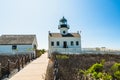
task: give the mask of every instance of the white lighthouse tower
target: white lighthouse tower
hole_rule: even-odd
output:
[[[69,25],[67,24],[67,20],[63,17],[64,18],[60,19],[58,27],[59,30],[60,28],[60,33],[63,35],[67,35],[68,33]]]

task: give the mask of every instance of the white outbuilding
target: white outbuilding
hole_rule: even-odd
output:
[[[49,45],[48,43],[49,51],[49,57],[50,55],[50,54],[56,52],[66,54],[77,54],[81,53],[81,36],[79,32],[73,33],[69,33],[68,31],[70,28],[68,24],[67,25],[67,21],[64,17],[58,21],[60,22],[59,23],[58,28],[60,31],[60,33],[52,33],[49,31],[48,39],[49,41],[48,40]]]
[[[1,35],[0,38],[0,54],[14,54],[19,53],[17,54],[22,53],[33,53],[35,56],[35,49],[36,49],[38,45],[37,42],[36,35]]]

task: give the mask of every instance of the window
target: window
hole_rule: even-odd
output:
[[[54,46],[54,42],[52,40],[51,45],[52,46]]]
[[[67,32],[63,31],[64,34]]]
[[[17,49],[17,45],[12,45],[12,49],[15,50]]]
[[[32,46],[34,47],[34,49],[38,48],[35,46],[37,45]]]
[[[59,46],[59,41],[57,41],[57,46]]]
[[[71,46],[75,45],[74,44],[72,40],[71,42]]]
[[[77,47],[79,44],[79,42],[77,40],[76,43]]]

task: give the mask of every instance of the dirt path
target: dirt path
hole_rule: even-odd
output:
[[[38,58],[26,66],[26,67],[16,74],[10,79],[8,80],[45,80],[45,76],[48,64],[49,59],[47,57],[47,53],[46,53],[42,55],[40,55],[42,56]]]

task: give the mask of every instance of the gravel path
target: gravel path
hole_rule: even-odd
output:
[[[48,64],[49,59],[47,57],[48,53],[44,53],[46,54],[40,55],[42,56],[38,58],[29,64],[23,69],[12,77],[10,77],[12,78],[8,80],[45,80],[45,76]]]

